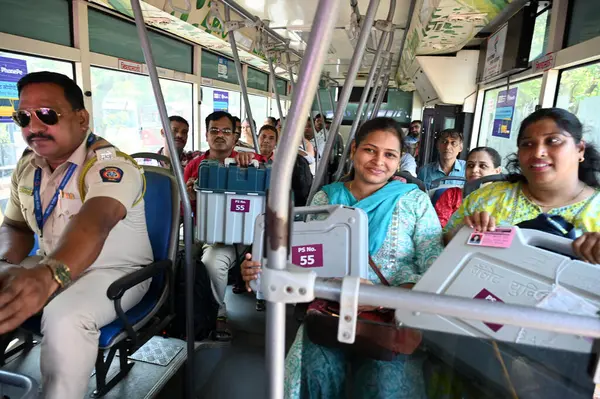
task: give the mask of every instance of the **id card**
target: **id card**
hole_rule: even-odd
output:
[[[500,248],[509,248],[515,235],[515,228],[496,228],[496,230],[492,232],[475,232],[471,233],[467,242],[468,245],[481,246]]]

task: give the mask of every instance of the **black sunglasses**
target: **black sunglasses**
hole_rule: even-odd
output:
[[[59,122],[59,118],[61,114],[54,110],[50,108],[36,108],[38,109],[26,110],[19,110],[12,113],[12,118],[16,124],[22,128],[26,127],[31,123],[32,113],[31,111],[33,111],[38,119],[43,123],[50,126],[55,125]]]

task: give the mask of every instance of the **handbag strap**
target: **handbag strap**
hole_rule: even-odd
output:
[[[382,284],[386,286],[390,286],[389,282],[387,280],[383,275],[371,257],[370,255],[369,257],[369,264],[371,268],[375,273],[378,277],[382,283]]]

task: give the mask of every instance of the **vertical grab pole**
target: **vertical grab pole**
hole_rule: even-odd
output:
[[[399,56],[399,63],[401,59],[407,38],[408,29],[409,29],[415,9],[417,0],[411,0],[408,12],[408,25],[405,27],[403,36],[400,47],[398,52]],[[376,117],[382,104],[385,91],[381,91],[378,96],[375,107],[373,113]],[[383,83],[387,86],[389,86],[389,80],[391,72],[393,61],[393,56],[391,53],[388,62],[388,70],[386,73],[385,81]]]
[[[326,120],[325,114],[323,110],[322,103],[320,96],[320,89],[318,89],[316,99],[317,97],[317,102],[319,110],[320,115],[321,114],[323,121],[323,128],[325,135],[325,141],[326,141],[328,137],[328,133],[325,122]]]
[[[336,107],[332,90],[331,91],[331,87],[328,87],[328,91],[331,105],[334,116],[336,113]],[[337,134],[337,132],[333,133],[336,134]],[[329,130],[332,131],[332,129]],[[338,87],[339,89],[339,86]]]
[[[345,82],[342,89],[332,123],[330,131],[337,133],[341,124],[343,118],[343,114],[350,98],[351,91],[359,69],[371,29],[373,25],[380,0],[371,0],[368,7],[359,36],[355,50],[352,57]],[[323,152],[323,157],[312,184],[307,203],[311,202],[325,176],[330,153],[331,153],[335,140],[335,134],[330,134]],[[351,146],[348,143],[347,147]]]
[[[381,90],[380,90],[376,100],[375,105],[371,114],[370,118],[377,117],[379,111],[384,98],[385,92],[389,86],[389,81],[393,58],[391,53],[388,61],[387,70],[382,79],[381,86]]]
[[[272,60],[269,56],[267,56],[270,73],[271,83],[273,91],[277,103],[277,107],[280,119],[283,123],[283,114],[280,101],[280,96],[277,90],[276,81],[276,77],[274,68]]]
[[[366,99],[374,79],[375,75],[383,50],[384,45],[389,37],[390,33],[386,31],[384,31],[379,42],[372,66],[366,81],[365,86],[358,104],[358,112],[353,122],[348,140],[348,143],[351,143],[356,133],[361,117]],[[334,180],[339,180],[343,172],[344,166],[348,157],[351,146],[347,145],[344,150],[344,154],[342,159],[334,176]],[[396,0],[390,0],[390,6],[387,21],[392,22],[396,6]]]
[[[267,204],[266,215],[266,250],[268,262],[266,267],[277,270],[285,270],[287,262],[290,241],[289,232],[289,225],[292,221],[289,214],[290,194],[293,167],[304,128],[319,81],[321,69],[325,62],[339,12],[340,0],[321,0],[315,13],[314,21],[307,48],[301,63],[298,80],[280,144],[278,155],[275,159],[272,171],[270,193]],[[285,322],[286,305],[282,302],[274,302],[268,301],[266,343],[267,370],[269,377],[269,389],[268,398],[273,399],[282,399],[284,395]]]
[[[194,313],[193,286],[195,270],[192,264],[191,250],[192,246],[192,213],[191,204],[184,180],[182,168],[177,164],[173,164],[173,169],[180,193],[183,210],[185,256],[186,286],[186,313],[187,357],[186,380],[186,397],[194,398],[194,332],[193,317]],[[166,107],[160,84],[159,79],[141,9],[140,0],[132,0],[131,3],[136,25],[153,90],[166,138],[170,159],[178,159],[175,143],[171,130]]]
[[[376,103],[375,96],[377,91],[378,83],[382,78],[385,74],[386,64],[390,64],[389,63],[389,59],[393,58],[391,53],[394,37],[394,29],[389,34],[388,38],[388,42],[386,50],[386,54],[388,58],[388,62],[387,63],[385,58],[381,61],[381,65],[374,82],[373,90],[371,91],[364,114],[365,120],[367,120],[373,117],[372,111],[369,116],[369,109],[372,103],[374,107]],[[379,93],[384,92],[387,88],[383,80],[379,88]],[[375,118],[377,115],[375,113]]]
[[[253,138],[253,145],[256,153],[260,154],[256,129],[253,122],[254,120],[252,116],[246,84],[243,75],[243,71],[234,35],[234,30],[227,32],[227,33],[234,60],[242,94],[244,101],[246,112],[246,118],[249,119],[249,123]],[[225,5],[225,21],[226,23],[230,22],[230,6]]]
[[[381,64],[377,71],[376,78],[375,76],[374,82],[370,91],[368,100],[367,100],[365,109],[360,111],[360,118],[359,125],[363,118],[368,121],[369,117],[369,110],[374,103],[375,99],[376,92],[378,92],[379,83],[382,77],[385,67],[386,59],[385,61],[385,57],[381,62]],[[394,39],[390,33],[388,43],[390,43]]]

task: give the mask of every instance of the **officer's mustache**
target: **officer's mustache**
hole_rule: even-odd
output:
[[[33,133],[29,135],[26,140],[28,144],[31,144],[32,140],[37,139],[45,139],[49,140],[54,141],[54,138],[52,136],[42,133]]]

